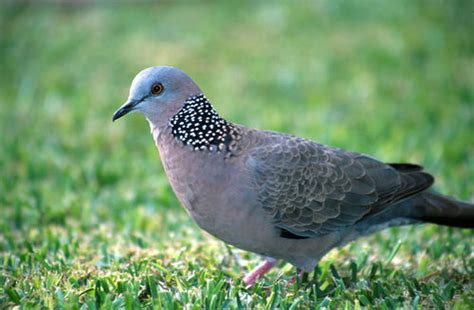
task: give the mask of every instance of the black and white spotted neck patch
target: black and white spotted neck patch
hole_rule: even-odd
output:
[[[173,136],[187,145],[191,146],[196,150],[205,150],[222,152],[231,150],[232,144],[241,137],[237,128],[219,116],[205,96],[200,94],[187,99],[183,106],[169,121]]]

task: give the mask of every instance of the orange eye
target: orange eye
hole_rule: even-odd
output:
[[[160,83],[156,83],[152,85],[151,89],[151,93],[154,95],[160,94],[164,89],[163,85]]]

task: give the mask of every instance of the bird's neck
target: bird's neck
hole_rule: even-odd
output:
[[[233,144],[240,139],[240,134],[239,130],[236,126],[220,117],[211,104],[203,94],[199,94],[188,98],[181,109],[173,116],[169,120],[168,125],[174,138],[180,141],[185,145],[191,146],[196,150],[223,152],[229,151]]]

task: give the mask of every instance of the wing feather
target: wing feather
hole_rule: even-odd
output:
[[[259,132],[261,136],[256,137],[258,146],[251,149],[247,164],[254,177],[254,183],[261,204],[273,217],[275,226],[283,230],[281,236],[300,237],[311,237],[325,234],[351,226],[365,216],[378,211],[397,201],[427,188],[433,183],[433,178],[428,174],[423,172],[420,166],[409,164],[385,164],[366,155],[329,147],[293,136],[267,132]]]

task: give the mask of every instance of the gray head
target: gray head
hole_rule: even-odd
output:
[[[166,124],[171,117],[176,114],[183,105],[187,98],[200,94],[201,90],[193,80],[185,73],[177,68],[165,66],[158,66],[145,69],[137,74],[132,83],[130,89],[129,98],[113,115],[113,121],[133,111],[137,111],[143,113],[148,120],[154,125],[158,126]]]

